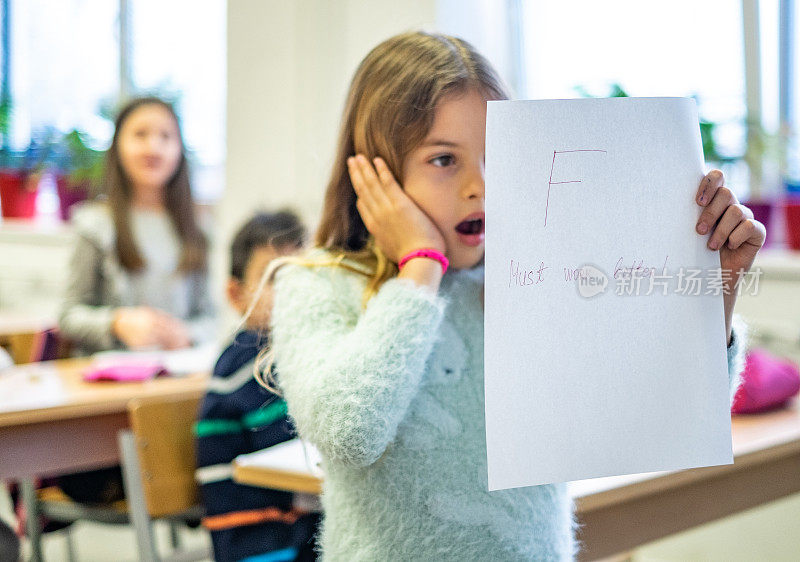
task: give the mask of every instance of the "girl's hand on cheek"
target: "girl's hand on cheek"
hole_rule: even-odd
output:
[[[389,259],[396,263],[407,253],[424,248],[432,248],[444,253],[446,249],[442,234],[428,216],[408,197],[394,178],[386,163],[380,158],[375,158],[373,166],[362,154],[348,159],[349,174],[357,197],[357,208],[367,229],[374,237],[377,245]]]

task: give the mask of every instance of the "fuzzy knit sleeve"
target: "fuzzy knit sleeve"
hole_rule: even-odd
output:
[[[727,349],[727,355],[730,396],[731,404],[741,382],[741,374],[744,368],[745,360],[747,328],[745,323],[738,315],[734,315],[732,325],[732,335],[730,344]]]
[[[355,275],[337,268],[326,267],[315,269],[289,265],[278,272],[275,285],[275,302],[272,315],[272,343],[278,380],[299,434],[316,446],[328,460],[364,467],[375,462],[394,438],[420,383],[427,359],[432,349],[443,314],[444,300],[409,281],[395,278],[386,282],[362,312],[360,306],[363,283],[354,282]]]
[[[201,344],[214,341],[218,334],[218,322],[215,305],[211,295],[209,275],[205,272],[192,273],[189,278],[192,294],[190,313],[187,323],[193,345]]]
[[[74,242],[69,267],[69,274],[59,314],[58,325],[63,335],[74,342],[82,349],[92,351],[108,350],[120,345],[112,331],[115,303],[105,301],[104,282],[102,264],[114,241],[113,225],[107,213],[100,204],[83,204],[73,212],[72,223],[75,233]]]

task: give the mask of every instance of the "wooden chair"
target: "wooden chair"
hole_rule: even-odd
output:
[[[197,560],[214,558],[210,547],[192,551],[176,550],[179,546],[174,524],[179,522],[198,521],[204,515],[199,500],[199,489],[195,479],[195,443],[192,427],[196,419],[199,398],[151,398],[133,400],[128,407],[130,428],[119,432],[119,442],[127,508],[88,506],[61,499],[47,499],[39,490],[29,521],[36,521],[36,515],[40,514],[57,521],[89,520],[112,523],[131,523],[135,531],[140,561],[155,562],[162,560]],[[170,521],[174,551],[167,557],[160,557],[155,547],[152,524],[157,519]],[[35,552],[39,552],[37,534],[29,532]]]
[[[37,331],[33,331],[10,334],[0,337],[0,344],[7,348],[15,364],[34,362],[47,361],[69,357],[71,350],[70,342],[61,335],[57,327],[52,327]]]
[[[34,339],[31,351],[30,361],[35,362],[50,361],[58,359],[64,359],[70,357],[72,347],[70,342],[66,338],[62,336],[58,328],[51,328],[38,333]]]

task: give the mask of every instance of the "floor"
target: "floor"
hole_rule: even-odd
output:
[[[794,562],[800,559],[800,536],[797,532],[797,525],[800,520],[800,494],[798,494],[714,523],[709,524],[639,548],[630,553],[610,558],[607,562],[676,562],[693,561],[716,562],[749,562],[753,560],[768,560],[772,562]],[[77,562],[134,562],[138,560],[133,530],[127,526],[113,526],[79,522],[73,526],[72,535]],[[67,545],[65,532],[57,532],[45,536],[43,544],[45,562],[67,562]],[[183,529],[181,535],[184,544],[192,549],[210,546],[209,534],[201,529]],[[155,532],[160,552],[167,553],[169,549],[168,528],[157,522]],[[7,494],[0,490],[0,519],[13,524],[13,515]],[[23,561],[29,558],[29,546],[23,543]]]
[[[73,524],[71,532],[76,562],[137,562],[138,557],[134,533],[130,526],[106,525],[87,522]],[[66,562],[68,558],[67,536],[64,530],[45,535],[43,542],[43,555],[45,562]],[[210,538],[206,530],[199,529],[182,529],[180,533],[182,544],[187,548],[196,549],[210,547]],[[165,523],[156,522],[155,527],[156,542],[160,553],[170,552],[168,528]],[[0,493],[0,518],[13,526],[14,517],[10,499],[4,489]],[[22,549],[23,560],[28,560],[30,552],[29,545],[23,542]]]

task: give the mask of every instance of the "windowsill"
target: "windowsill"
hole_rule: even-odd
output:
[[[39,217],[35,218],[1,218],[0,223],[0,242],[34,242],[47,244],[62,245],[68,243],[72,233],[72,229],[70,225],[54,217]]]
[[[777,246],[773,247],[771,246],[761,250],[758,254],[755,261],[754,266],[760,268],[764,273],[769,273],[770,279],[781,278],[790,278],[795,280],[800,279],[800,251],[790,249],[786,247]]]

